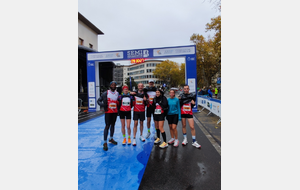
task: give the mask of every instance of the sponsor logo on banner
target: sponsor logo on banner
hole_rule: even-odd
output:
[[[193,57],[188,57],[187,59],[188,61],[192,61],[196,59]]]
[[[217,111],[219,114],[219,106],[217,106]]]
[[[131,59],[131,62],[132,64],[143,63],[145,62],[145,59],[143,58],[139,58],[141,59]]]
[[[216,111],[216,107],[218,107],[216,105],[212,105],[212,110],[215,111]]]
[[[149,57],[149,50],[129,50],[131,51],[127,51],[127,58],[136,58],[145,57]]]
[[[88,66],[94,66],[94,63],[92,62],[88,62]]]
[[[154,49],[153,52],[153,56],[158,56],[175,55],[182,55],[191,54],[195,54],[195,47],[184,47],[180,48],[174,48],[158,49]],[[190,58],[191,61],[194,58]]]
[[[91,108],[95,108],[96,107],[95,103],[95,99],[89,99],[89,107]]]
[[[210,107],[210,105],[208,101],[207,103],[207,107]]]
[[[113,52],[109,53],[92,53],[88,54],[88,60],[98,60],[113,59],[123,59],[123,52]]]
[[[212,103],[210,103],[210,109],[212,109]]]

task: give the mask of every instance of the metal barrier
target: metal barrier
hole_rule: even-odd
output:
[[[198,103],[201,107],[204,107],[198,112],[204,111],[202,110],[206,109],[210,112],[206,115],[208,115],[212,113],[219,117],[220,118],[217,123],[218,125],[221,121],[221,100],[215,99],[205,96],[198,95],[197,97]]]

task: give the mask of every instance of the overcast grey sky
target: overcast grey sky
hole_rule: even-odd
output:
[[[78,0],[78,11],[100,29],[105,35],[98,35],[98,51],[105,51],[124,50],[150,48],[175,46],[192,45],[189,39],[193,33],[201,34],[206,37],[209,35],[213,36],[213,32],[205,32],[205,25],[210,22],[210,19],[221,14],[218,10],[215,9],[213,4],[209,3],[209,0],[159,0]],[[173,61],[184,62],[184,59],[172,59]]]

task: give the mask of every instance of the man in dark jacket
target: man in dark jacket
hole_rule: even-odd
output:
[[[146,140],[147,139],[149,138],[151,134],[150,130],[151,116],[151,115],[153,116],[154,114],[154,110],[152,106],[153,102],[153,100],[155,96],[156,87],[154,85],[154,80],[150,79],[149,82],[149,86],[146,87],[145,90],[148,96],[148,102],[146,112],[147,120],[147,124],[148,132],[146,136]]]
[[[103,150],[107,151],[108,150],[107,141],[108,131],[110,127],[110,136],[109,143],[111,143],[115,145],[117,145],[117,143],[113,138],[114,131],[116,119],[118,114],[118,103],[119,105],[118,98],[119,94],[116,90],[116,84],[118,84],[114,81],[113,80],[110,84],[110,90],[105,91],[100,97],[97,101],[98,105],[100,105],[100,107],[104,107],[105,113],[105,123],[106,125],[104,131],[104,139]]]

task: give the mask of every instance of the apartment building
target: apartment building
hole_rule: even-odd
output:
[[[142,83],[145,85],[143,86],[148,86],[148,83],[149,79],[153,79],[155,83],[155,86],[162,86],[163,82],[160,79],[153,75],[153,72],[158,64],[159,64],[164,61],[158,60],[147,60],[143,63],[135,64],[123,67],[123,84],[125,84],[126,77],[127,78],[131,76],[137,84],[138,83]]]

